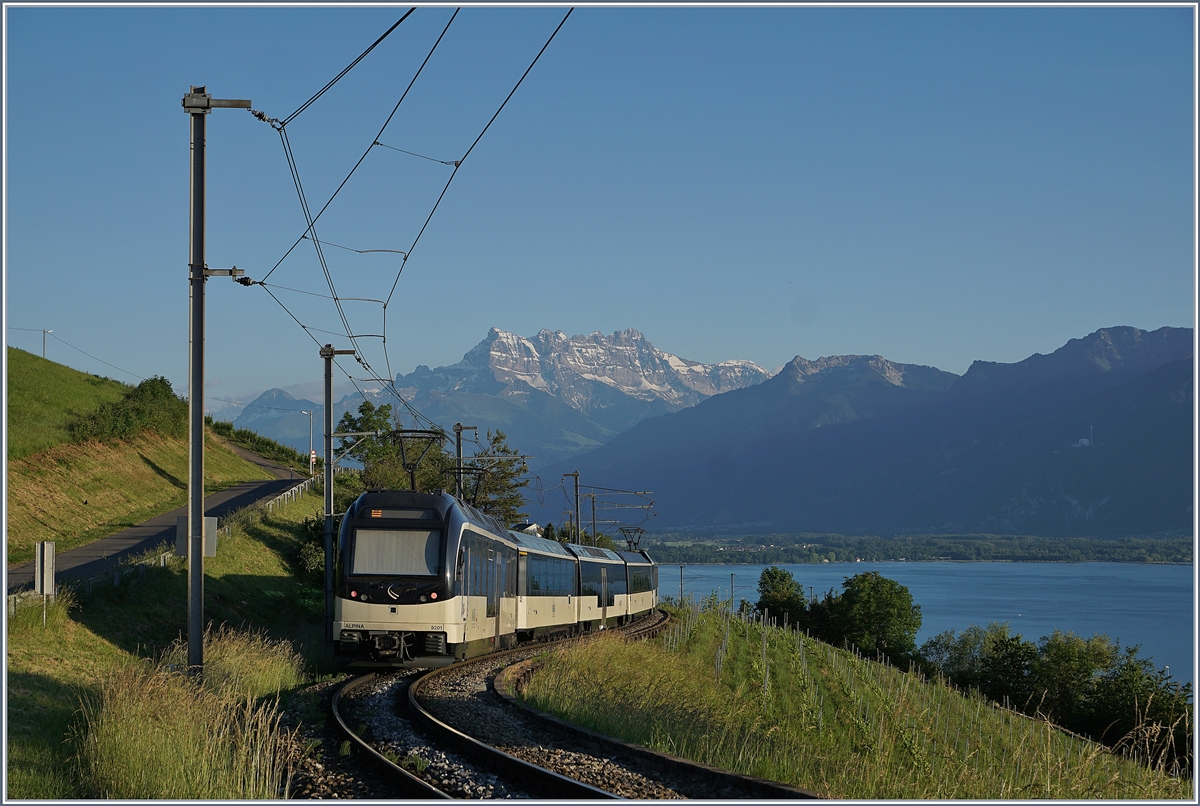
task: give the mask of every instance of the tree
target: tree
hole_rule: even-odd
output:
[[[1179,761],[1185,774],[1191,769],[1191,683],[1180,684],[1172,680],[1165,669],[1156,668],[1150,659],[1138,657],[1140,647],[1136,645],[1127,649],[1105,674],[1096,681],[1089,724],[1085,728],[1092,736],[1111,744],[1121,740],[1169,768],[1173,762]]]
[[[983,694],[1000,703],[1008,702],[1012,707],[1023,708],[1030,702],[1032,694],[1032,672],[1038,655],[1037,648],[1032,642],[1024,640],[1019,634],[1009,634],[1009,625],[1005,623],[991,623],[984,636],[983,655],[978,686]]]
[[[542,530],[542,537],[549,540],[558,540],[558,536],[556,533],[554,526],[552,522],[548,522]]]
[[[347,454],[363,463],[362,483],[365,489],[405,490],[411,488],[412,478],[404,463],[415,464],[416,490],[425,492],[453,486],[456,458],[446,450],[445,434],[439,431],[433,436],[407,436],[399,433],[391,404],[376,405],[366,400],[358,408],[358,417],[347,411],[338,423],[338,431],[353,433],[377,433],[368,436],[341,438],[341,447]],[[529,482],[519,477],[528,471],[517,450],[508,446],[504,432],[487,432],[487,447],[463,464],[468,467],[478,467],[474,482],[464,479],[464,498],[482,511],[495,517],[506,525],[522,521],[527,516],[520,510],[525,502],[521,490]]]
[[[922,621],[919,605],[913,604],[911,595],[907,587],[876,572],[866,572],[844,580],[842,593],[834,609],[834,619],[843,639],[867,653],[880,652],[894,661],[908,658],[916,654],[915,638]]]
[[[1072,632],[1054,630],[1052,634],[1041,639],[1032,675],[1033,705],[1058,724],[1076,725],[1087,721],[1097,679],[1115,664],[1120,648],[1106,635],[1094,635],[1086,640]]]
[[[755,607],[760,612],[767,611],[780,617],[787,612],[790,624],[799,624],[803,619],[806,609],[802,586],[797,582],[789,571],[772,565],[763,571],[758,582],[759,599]]]
[[[920,648],[920,654],[928,674],[940,674],[958,685],[968,687],[979,687],[982,676],[984,650],[986,631],[973,623],[958,636],[953,630],[945,631],[927,640]]]
[[[402,452],[391,403],[376,407],[371,401],[364,401],[358,408],[358,417],[346,412],[338,423],[338,431],[353,433],[379,432],[379,436],[353,437],[341,438],[341,449],[363,464],[362,480],[365,489],[409,489],[411,485],[410,472],[405,466],[405,459],[411,464],[420,459],[415,471],[417,491],[427,491],[446,487],[447,470],[453,467],[454,460],[444,449],[444,440],[435,437],[411,439],[405,438]]]
[[[524,520],[528,515],[520,510],[526,503],[521,491],[528,483],[528,479],[520,478],[529,471],[519,451],[509,446],[504,431],[491,432],[490,428],[487,432],[487,446],[472,459],[472,464],[481,468],[483,472],[478,475],[476,484],[468,485],[464,480],[464,487],[471,487],[474,504],[488,514],[492,515],[506,525],[517,523]]]
[[[612,550],[619,550],[617,545],[609,535],[598,531],[595,536],[585,529],[581,534],[580,541],[581,545],[595,546],[599,548],[604,548]]]

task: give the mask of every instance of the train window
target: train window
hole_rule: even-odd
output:
[[[653,589],[651,574],[651,568],[640,566],[629,566],[630,588],[630,593],[639,593],[648,591]]]
[[[585,596],[599,596],[601,585],[601,569],[599,564],[580,561],[581,586],[580,595]]]
[[[355,532],[351,568],[351,574],[390,575],[436,575],[440,569],[441,549],[441,532],[436,530],[372,529],[357,528]]]

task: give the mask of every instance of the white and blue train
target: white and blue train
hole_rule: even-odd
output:
[[[344,667],[435,667],[505,648],[529,640],[571,635],[623,624],[652,610],[657,605],[658,567],[645,551],[621,551],[557,542],[508,529],[496,519],[444,492],[373,491],[362,494],[343,516],[337,542],[332,633],[337,661]]]

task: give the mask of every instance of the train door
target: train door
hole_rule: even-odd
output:
[[[463,629],[463,640],[466,640],[468,600],[466,585],[467,548],[464,540],[460,545],[456,564],[455,577],[455,588],[460,604],[460,613]]]
[[[494,616],[495,620],[493,632],[493,639],[497,644],[501,630],[501,609],[502,559],[500,546],[489,545],[488,552],[489,583],[488,594],[488,611],[490,616]]]
[[[607,627],[608,590],[607,567],[601,567],[601,586],[602,608],[602,615],[601,628]]]

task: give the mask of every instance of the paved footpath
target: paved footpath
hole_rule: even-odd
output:
[[[56,577],[60,583],[97,576],[116,568],[124,558],[149,550],[165,542],[175,544],[176,517],[188,515],[186,505],[89,544],[55,555]],[[205,497],[205,515],[220,517],[261,501],[269,500],[303,481],[305,477],[289,469],[235,446],[231,446],[239,456],[263,468],[275,478],[269,480],[242,483]],[[6,575],[7,593],[32,588],[35,566],[32,561],[21,565],[8,567]]]

